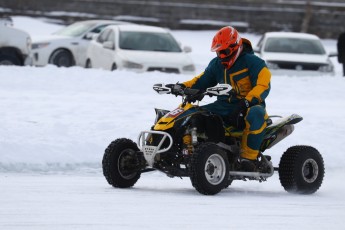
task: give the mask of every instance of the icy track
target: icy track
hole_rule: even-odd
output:
[[[200,195],[192,186],[189,179],[170,178],[158,172],[144,173],[132,189],[115,189],[108,185],[102,174],[101,165],[104,150],[110,142],[119,137],[124,137],[136,140],[139,131],[149,129],[154,119],[154,108],[175,109],[181,100],[171,95],[159,95],[152,90],[152,85],[159,82],[170,83],[187,80],[193,76],[156,73],[137,74],[123,71],[111,72],[77,67],[69,68],[59,68],[48,66],[43,68],[27,67],[0,67],[0,230],[38,230],[42,229],[119,230],[205,229],[260,229],[271,230],[284,229],[293,230],[344,229],[345,205],[344,165],[345,161],[344,147],[345,113],[345,78],[341,77],[341,67],[336,62],[336,76],[272,76],[272,90],[267,100],[268,114],[287,116],[293,113],[301,115],[305,119],[296,125],[294,133],[265,153],[272,155],[274,166],[278,165],[280,157],[287,148],[293,145],[312,145],[320,151],[325,160],[326,172],[323,185],[316,194],[308,196],[288,194],[281,186],[277,174],[264,183],[236,181],[227,189],[215,196]],[[192,32],[184,31],[174,31],[175,35],[185,44],[193,46],[192,56],[196,63],[198,71],[202,71],[213,54],[209,50],[209,42],[215,31]],[[16,18],[15,22],[28,29],[49,31],[50,26],[27,18]],[[328,50],[334,50],[335,41],[326,40]],[[206,98],[200,104],[210,103],[214,98]],[[248,34],[249,38],[255,42],[259,37]],[[22,22],[30,22],[29,26]]]
[[[198,229],[202,230],[217,229],[263,229],[267,230],[286,229],[343,229],[343,223],[345,204],[343,195],[345,191],[341,181],[341,177],[336,172],[328,173],[323,187],[317,194],[310,196],[292,195],[285,192],[280,185],[277,176],[273,176],[270,181],[264,183],[235,181],[232,186],[215,196],[206,196],[198,194],[192,187],[188,179],[169,178],[164,175],[154,172],[142,176],[135,187],[131,189],[114,189],[108,186],[100,173],[84,174],[0,174],[1,191],[0,196],[0,229],[12,230],[27,229],[33,230],[58,229],[98,230],[117,229],[126,230],[149,229],[159,230],[164,229]]]

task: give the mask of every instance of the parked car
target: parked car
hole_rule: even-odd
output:
[[[31,39],[30,35],[26,32],[22,30],[13,27],[13,23],[11,18],[0,18],[0,65],[17,65],[21,66],[26,65],[31,65],[33,60],[31,54]]]
[[[127,24],[132,24],[127,22],[107,20],[88,20],[86,21],[80,21],[72,24],[56,32],[49,36],[39,37],[33,37],[33,42],[32,47],[35,65],[40,66],[44,66],[48,64],[53,64],[59,66],[63,66],[68,67],[76,65],[83,66],[85,65],[87,47],[91,39],[93,34],[97,34],[108,25]]]
[[[253,49],[261,58],[265,60],[267,65],[273,73],[287,73],[292,72],[300,74],[329,74],[334,75],[334,67],[330,59],[331,56],[336,56],[337,54],[333,53],[327,54],[327,53],[319,37],[313,34],[289,32],[266,32],[259,41],[257,47]]]
[[[107,70],[124,69],[131,70],[136,72],[155,71],[174,73],[193,74],[196,69],[191,58],[187,53],[192,51],[190,47],[181,48],[179,44],[168,30],[160,27],[140,25],[118,25],[116,26],[110,26],[104,29],[89,45],[87,53],[87,60],[84,67],[91,68],[102,68]]]

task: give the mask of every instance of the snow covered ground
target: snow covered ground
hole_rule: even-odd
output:
[[[345,157],[343,149],[345,124],[345,78],[341,77],[341,66],[333,58],[337,76],[272,76],[272,90],[267,100],[268,114],[285,116],[296,113],[304,117],[303,121],[297,124],[292,135],[270,150],[275,166],[279,163],[280,156],[289,146],[302,144],[315,146],[325,158],[326,174],[322,188],[314,195],[306,196],[287,194],[280,185],[277,174],[264,183],[235,181],[231,186],[215,196],[203,196],[194,190],[188,178],[170,178],[158,172],[144,173],[132,189],[114,189],[108,185],[102,174],[101,163],[104,150],[111,141],[119,137],[125,137],[136,140],[139,131],[149,129],[154,119],[154,108],[174,109],[181,100],[170,95],[159,95],[152,90],[152,85],[159,82],[170,83],[187,80],[190,76],[156,73],[139,74],[123,71],[113,72],[76,67],[70,68],[60,68],[49,66],[43,68],[29,67],[0,67],[0,229],[130,229],[267,229],[343,229],[343,219],[345,215],[345,186],[343,182]],[[191,54],[197,66],[198,72],[202,71],[214,54],[209,51],[209,45],[215,31],[172,31],[183,44],[192,46],[193,50]],[[26,30],[31,34],[48,34],[61,27],[25,17],[14,17],[15,26]],[[327,50],[335,50],[336,40],[324,40]],[[245,34],[255,44],[259,35]],[[206,98],[199,104],[204,104],[214,100]]]

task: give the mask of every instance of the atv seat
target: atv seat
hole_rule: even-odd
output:
[[[225,136],[228,137],[241,138],[243,134],[243,130],[237,128],[232,126],[223,127],[225,128]],[[271,125],[273,124],[271,123],[273,123],[271,118],[268,118],[266,121],[267,127]]]

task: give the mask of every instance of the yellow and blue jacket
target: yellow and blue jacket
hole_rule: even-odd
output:
[[[186,87],[205,90],[206,88],[214,86],[218,83],[223,83],[231,85],[235,95],[225,96],[218,96],[217,100],[228,100],[229,103],[235,103],[242,98],[246,98],[252,106],[259,104],[265,106],[265,99],[268,95],[270,90],[270,84],[271,74],[263,60],[255,55],[249,41],[242,38],[244,47],[242,52],[236,61],[230,69],[226,69],[221,63],[220,59],[217,57],[211,60],[204,72],[190,80],[183,83]]]

